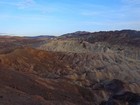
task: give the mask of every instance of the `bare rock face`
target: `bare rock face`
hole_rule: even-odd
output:
[[[114,79],[110,81],[105,81],[102,83],[100,84],[104,86],[102,87],[107,90],[108,91],[109,91],[114,94],[119,92],[123,90],[124,89],[123,85],[125,84],[121,81],[116,79]]]
[[[125,92],[119,95],[115,95],[114,94],[113,99],[120,100],[126,102],[128,102],[129,105],[139,105],[140,103],[140,94],[129,92]]]
[[[11,103],[14,104],[19,105],[17,104],[25,105],[23,104],[30,105],[35,105],[33,104],[40,105],[63,105],[90,105],[94,104],[94,97],[92,93],[90,90],[74,85],[71,84],[64,81],[58,81],[48,80],[44,80],[34,75],[32,75],[25,73],[20,72],[12,70],[8,70],[7,68],[5,69],[0,69],[0,92],[0,104],[4,105],[2,104],[10,105]]]
[[[90,33],[91,32],[83,32],[69,33],[61,36],[56,40],[50,41],[50,43],[42,44],[37,48],[49,51],[69,52],[80,52],[78,53],[85,52],[93,52],[91,53],[99,52],[97,53],[104,52],[113,52],[118,53],[122,55],[125,57],[131,58],[136,60],[140,60],[140,31],[130,30],[124,30],[120,31],[110,31],[106,32],[106,31]]]
[[[102,105],[118,105],[115,101],[111,100],[107,101],[103,101],[99,104]]]
[[[119,105],[117,102],[117,101],[121,103],[119,104],[123,104],[120,102],[128,103],[128,105],[139,105],[140,103],[140,94],[134,93],[129,91],[125,91],[124,89],[124,85],[123,87],[124,83],[122,81],[114,79],[114,80],[109,81],[105,83],[106,82],[102,83],[104,89],[105,89],[109,92],[111,92],[107,101],[103,101],[99,104],[102,105]]]
[[[0,74],[0,79],[1,77],[0,83],[4,85],[13,89],[19,90],[25,93],[30,96],[30,95],[42,97],[46,102],[50,102],[50,100],[56,101],[61,104],[70,103],[77,105],[96,105],[100,104],[102,100],[106,100],[113,95],[119,94],[126,92],[123,90],[128,90],[133,93],[134,92],[140,92],[139,88],[140,86],[138,81],[139,75],[133,73],[138,72],[139,63],[134,61],[129,64],[129,67],[133,67],[137,68],[137,71],[134,70],[132,71],[127,70],[126,68],[122,70],[119,66],[114,70],[112,67],[112,71],[107,65],[105,66],[101,62],[104,58],[109,60],[104,60],[112,62],[112,66],[117,66],[115,61],[113,57],[117,57],[116,55],[112,55],[108,56],[104,54],[86,54],[68,53],[48,52],[34,49],[30,48],[21,48],[7,54],[0,55],[1,65],[6,65],[5,69],[1,69]],[[122,60],[121,66],[125,65],[126,62],[129,63],[129,61],[127,58],[125,62]],[[130,82],[129,82],[123,78],[126,74]],[[113,75],[115,73],[118,79],[115,79]],[[12,68],[14,70],[9,70],[8,68]],[[114,103],[115,98],[113,101],[108,102]],[[132,75],[134,78],[130,79]],[[131,82],[135,83],[134,86]],[[50,103],[56,105],[56,103]],[[111,93],[112,95],[108,95]],[[132,74],[129,73],[132,72]]]

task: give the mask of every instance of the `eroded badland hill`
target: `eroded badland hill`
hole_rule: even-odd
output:
[[[140,32],[132,30],[124,30],[120,31],[98,32],[93,33],[81,31],[80,32],[70,33],[57,37],[37,37],[33,38],[21,37],[4,37],[4,36],[0,38],[0,79],[0,105],[139,105],[140,103],[140,40]]]

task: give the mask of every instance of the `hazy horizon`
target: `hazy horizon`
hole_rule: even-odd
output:
[[[122,29],[120,30],[107,30],[93,31],[83,31],[85,30],[79,31],[79,30],[71,32],[67,32],[60,35],[56,35],[46,34],[41,34],[33,35],[29,35],[25,34],[27,35],[19,34],[20,35],[16,34],[4,33],[0,33],[0,36],[16,36],[19,37],[17,36],[21,37],[19,36],[23,37],[27,37],[25,36],[30,37],[44,36],[60,36],[66,34],[78,32],[92,32],[90,33],[99,32],[104,32],[117,31],[129,30],[132,31],[140,31],[140,30],[126,29]]]
[[[0,29],[0,33],[5,33],[13,35],[29,36],[44,35],[61,35],[69,32],[82,31],[88,31],[92,32],[97,31],[102,31],[121,30],[126,29],[139,30],[140,26],[140,1],[138,0],[85,0],[87,1],[79,0],[78,1],[72,0],[20,0],[1,0],[0,3],[0,24],[1,22]]]

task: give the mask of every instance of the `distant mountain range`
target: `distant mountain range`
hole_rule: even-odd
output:
[[[25,37],[32,38],[55,38],[57,36],[49,35],[40,35],[38,36],[27,36]]]

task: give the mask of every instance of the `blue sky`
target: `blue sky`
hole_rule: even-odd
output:
[[[60,35],[68,32],[81,31],[98,31],[111,30],[132,29],[139,30],[140,28],[140,0],[0,0],[0,33],[5,33],[19,35],[52,35]]]

